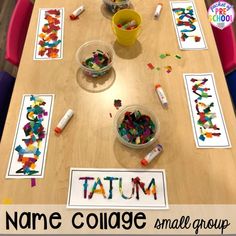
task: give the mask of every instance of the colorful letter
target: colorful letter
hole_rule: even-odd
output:
[[[94,193],[102,194],[104,198],[106,198],[105,191],[102,183],[99,177],[98,177],[94,184],[90,193],[88,197],[90,199],[92,199]],[[98,184],[100,187],[100,189],[96,189],[97,187]]]
[[[84,199],[88,198],[87,197],[87,192],[88,184],[88,180],[94,180],[94,178],[92,177],[80,177],[79,180],[84,180],[84,185],[83,183],[84,191]]]
[[[112,199],[113,193],[112,195],[113,187],[113,180],[118,180],[118,178],[117,177],[113,177],[107,176],[109,177],[105,177],[104,180],[109,180],[109,186],[110,186],[109,190],[109,194],[108,199]]]

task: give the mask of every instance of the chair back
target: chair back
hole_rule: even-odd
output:
[[[232,24],[222,30],[221,30],[215,27],[212,27],[214,35],[218,50],[221,61],[225,75],[231,72],[236,69],[236,40],[233,27]]]
[[[31,16],[33,8],[33,3],[29,0],[18,0],[12,14],[8,28],[6,43],[6,50],[5,59],[17,66],[19,65],[21,56],[23,49],[26,36]]]

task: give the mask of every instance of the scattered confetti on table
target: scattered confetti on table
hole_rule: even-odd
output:
[[[126,112],[122,121],[119,125],[118,127],[118,131],[121,137],[126,141],[133,144],[144,144],[150,141],[154,136],[156,131],[156,127],[154,123],[151,118],[147,115],[143,114],[138,110],[134,112]]]
[[[71,167],[70,172],[69,188],[68,193],[67,208],[82,209],[109,209],[113,208],[128,209],[168,209],[168,201],[166,183],[165,171],[156,169],[150,170],[135,170],[131,169],[127,170],[121,169],[94,169],[72,168]]]
[[[170,66],[165,66],[166,72],[169,73],[172,71],[172,67]]]
[[[182,57],[181,56],[176,54],[175,57],[178,59],[182,59]]]
[[[152,63],[148,63],[147,65],[149,69],[153,70],[155,68],[153,64]]]
[[[159,70],[160,72],[161,68],[160,66],[155,66],[151,63],[148,63],[147,65],[149,69],[153,70],[155,67],[158,72]],[[169,53],[161,53],[159,57],[162,59],[165,59],[167,57],[171,57],[171,54]],[[168,65],[169,66],[164,66],[165,69],[168,74],[171,72],[172,72],[173,69],[172,66]],[[172,56],[177,59],[181,59],[183,58],[179,55],[177,54]]]
[[[117,99],[114,100],[114,105],[117,110],[122,106],[122,101],[119,99],[115,100]]]
[[[167,58],[165,57],[172,56],[168,53],[164,53],[166,54],[160,54],[159,58],[160,57],[162,59]]]
[[[180,49],[183,50],[196,50],[207,49],[207,45],[205,39],[201,26],[200,22],[197,15],[196,8],[193,1],[171,1],[170,3],[171,7],[171,11],[173,19],[174,26],[176,31],[178,41]]]
[[[63,41],[62,43],[63,38],[63,34],[64,12],[64,8],[50,9],[45,9],[41,8],[40,10],[39,8],[38,24],[36,34],[36,36],[34,54],[34,60],[41,60],[62,59],[63,57]]]
[[[36,185],[36,179],[35,178],[31,178],[31,187],[35,187]]]
[[[213,73],[208,73],[204,74],[184,74],[184,79],[187,96],[194,135],[195,141],[197,148],[230,148],[231,146],[224,118],[218,96],[214,80],[214,76]]]
[[[54,95],[50,94],[43,94],[41,95],[23,95],[19,116],[14,140],[9,160],[8,169],[7,168],[6,178],[43,178],[45,166],[47,147],[49,136],[50,126],[52,114],[54,98]]]

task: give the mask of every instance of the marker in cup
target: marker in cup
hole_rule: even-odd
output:
[[[122,26],[122,29],[132,29],[137,27],[137,24],[135,20],[133,20],[129,22]]]
[[[54,130],[57,134],[60,134],[69,121],[73,115],[74,114],[73,110],[69,109],[62,118]]]

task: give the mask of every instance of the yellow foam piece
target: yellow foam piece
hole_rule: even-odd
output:
[[[2,204],[7,205],[8,205],[12,204],[12,200],[9,198],[5,198],[4,200],[3,198]]]

